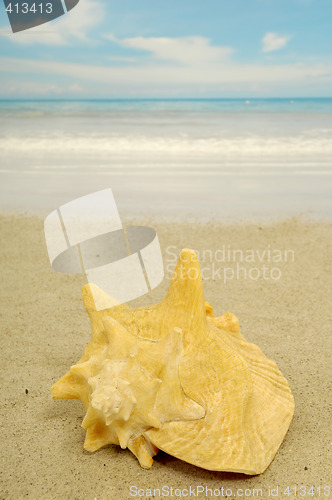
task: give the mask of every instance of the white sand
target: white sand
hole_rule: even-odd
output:
[[[165,259],[170,259],[168,246],[196,248],[206,257],[203,266],[211,270],[211,262],[207,262],[206,250],[216,251],[225,244],[234,249],[265,249],[292,250],[295,258],[276,264],[264,263],[271,268],[277,266],[281,273],[280,279],[232,279],[225,284],[217,275],[204,281],[206,299],[212,303],[218,316],[230,309],[239,319],[242,332],[248,340],[258,344],[267,356],[275,360],[290,384],[296,403],[295,415],[288,433],[273,462],[263,475],[254,477],[199,469],[160,452],[152,468],[147,471],[141,469],[137,460],[129,451],[113,446],[108,446],[92,454],[83,450],[84,432],[80,426],[85,412],[79,401],[52,401],[49,387],[78,360],[90,337],[90,325],[81,300],[80,288],[84,283],[82,277],[57,273],[49,265],[43,234],[43,221],[37,217],[2,215],[1,220],[1,264],[3,279],[1,318],[1,460],[0,499],[130,499],[130,486],[137,486],[145,492],[140,498],[152,498],[147,490],[164,486],[183,489],[202,487],[221,489],[220,498],[240,499],[242,489],[248,489],[247,495],[269,498],[269,488],[279,487],[278,498],[295,498],[294,487],[313,486],[316,498],[320,485],[322,498],[331,472],[331,421],[328,408],[331,395],[331,330],[329,296],[331,253],[331,225],[327,223],[310,223],[296,218],[262,225],[255,223],[225,225],[214,223],[203,225],[161,223],[149,221],[158,231]],[[136,305],[161,301],[169,283],[166,279],[150,296],[137,301]],[[262,265],[257,261],[253,264],[246,264],[248,270]],[[290,496],[282,495],[288,485],[290,489]],[[207,498],[204,493],[195,498]]]

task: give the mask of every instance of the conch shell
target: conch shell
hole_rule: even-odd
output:
[[[273,459],[289,427],[294,412],[294,400],[287,382],[273,361],[269,360],[256,345],[247,342],[240,332],[237,318],[229,312],[220,317],[214,317],[212,306],[205,302],[198,258],[193,250],[185,249],[181,252],[166,298],[160,304],[133,309],[124,304],[97,312],[93,297],[103,298],[104,292],[94,285],[83,286],[83,300],[92,325],[92,337],[80,361],[52,387],[53,398],[80,399],[87,411],[82,426],[86,429],[85,450],[94,451],[107,444],[114,444],[129,448],[137,457],[142,467],[149,468],[153,462],[152,458],[160,449],[182,460],[209,470],[258,474],[263,472]]]

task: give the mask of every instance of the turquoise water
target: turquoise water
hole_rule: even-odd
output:
[[[199,113],[332,113],[332,98],[293,98],[248,99],[142,99],[120,99],[98,100],[37,100],[33,101],[15,100],[0,100],[0,113],[5,114],[17,113],[22,114],[31,112],[47,114],[66,114],[95,113],[105,114],[116,112],[138,112],[147,113],[151,112],[164,113],[172,112]]]

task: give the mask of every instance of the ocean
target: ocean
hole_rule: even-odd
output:
[[[0,142],[1,210],[48,211],[71,199],[107,187],[112,187],[120,212],[126,216],[152,215],[168,217],[237,218],[306,215],[330,217],[332,213],[331,180],[332,152],[332,98],[290,99],[181,99],[71,100],[0,101]]]

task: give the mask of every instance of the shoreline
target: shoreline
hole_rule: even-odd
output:
[[[307,211],[302,211],[299,213],[260,215],[243,215],[235,214],[234,216],[226,215],[222,216],[217,214],[201,216],[188,213],[180,216],[170,215],[161,215],[153,216],[147,211],[130,216],[128,213],[121,211],[120,216],[123,223],[143,225],[153,221],[164,224],[182,224],[205,225],[210,224],[214,226],[219,225],[227,226],[232,225],[253,225],[257,224],[268,225],[294,221],[307,224],[318,224],[329,225],[332,221],[332,215]],[[43,220],[54,210],[61,205],[58,205],[48,209],[42,208],[37,209],[13,208],[14,209],[4,208],[0,206],[0,218],[13,217],[17,217],[34,218]]]

